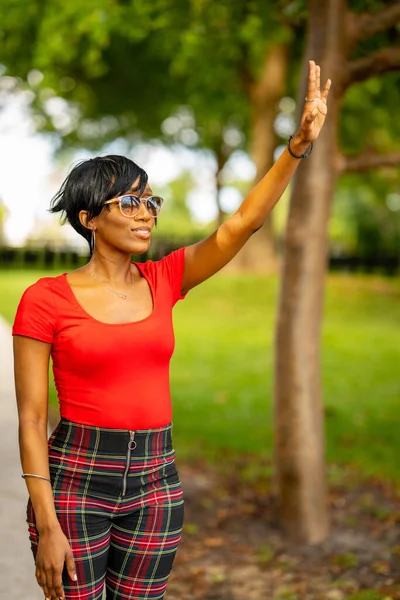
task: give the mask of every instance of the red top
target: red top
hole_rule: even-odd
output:
[[[12,331],[13,335],[26,336],[52,344],[53,373],[59,400],[61,416],[73,422],[107,428],[130,429],[135,430],[161,427],[170,423],[172,416],[169,379],[169,366],[175,343],[172,320],[172,308],[178,300],[183,298],[180,292],[183,275],[185,248],[180,248],[157,262],[134,263],[148,282],[153,298],[153,310],[149,316],[139,321],[117,324],[103,323],[90,316],[79,304],[66,278],[66,273],[59,276],[41,278],[24,292],[18,307]]]

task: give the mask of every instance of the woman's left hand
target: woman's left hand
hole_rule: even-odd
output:
[[[314,61],[309,60],[308,89],[301,121],[300,129],[298,134],[303,141],[311,143],[317,139],[324,123],[327,112],[327,99],[331,85],[331,81],[329,78],[321,92],[320,85],[320,66],[316,65]]]

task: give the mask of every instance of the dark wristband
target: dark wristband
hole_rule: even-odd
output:
[[[302,159],[306,158],[312,153],[314,146],[314,142],[311,142],[310,148],[308,152],[299,156],[299,155],[294,154],[290,146],[290,142],[294,136],[295,135],[290,135],[287,146],[288,148],[289,153],[295,158],[298,159]]]

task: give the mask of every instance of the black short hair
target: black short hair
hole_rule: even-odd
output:
[[[51,201],[49,211],[53,213],[62,212],[62,224],[68,222],[81,235],[87,240],[91,252],[91,231],[80,223],[79,213],[82,209],[88,211],[88,220],[99,215],[104,206],[105,201],[125,193],[131,188],[134,182],[138,179],[138,191],[142,194],[148,181],[148,175],[143,169],[127,157],[116,155],[109,155],[102,157],[98,157],[82,161],[74,166]]]

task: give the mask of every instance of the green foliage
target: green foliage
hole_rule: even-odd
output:
[[[116,0],[91,1],[83,3],[73,0],[67,4],[54,0],[43,3],[36,2],[4,0],[0,8],[0,19],[4,40],[2,59],[11,76],[27,77],[36,94],[35,109],[45,117],[47,129],[58,127],[45,107],[51,95],[67,99],[77,111],[75,121],[70,127],[58,128],[64,138],[75,143],[90,144],[90,137],[78,129],[80,122],[98,120],[108,114],[117,118],[110,132],[99,129],[93,132],[98,144],[111,136],[122,134],[153,136],[160,135],[160,123],[182,104],[190,105],[195,114],[201,144],[216,150],[221,144],[224,127],[234,124],[247,133],[249,114],[248,83],[258,75],[265,54],[271,44],[290,37],[290,28],[283,26],[275,3],[260,0],[231,2],[227,0],[219,2],[192,0],[186,3],[178,3],[171,0],[138,1],[132,4]],[[32,69],[43,73],[43,79],[32,77]]]
[[[227,156],[232,149],[223,137],[227,127],[237,127],[247,139],[250,123],[251,85],[259,77],[266,54],[272,45],[278,43],[293,45],[291,79],[297,80],[298,62],[304,31],[303,27],[306,5],[304,1],[228,0],[189,0],[185,3],[169,0],[137,1],[128,4],[122,0],[78,1],[3,0],[0,7],[2,58],[9,75],[27,79],[36,96],[34,106],[41,118],[36,122],[47,130],[57,129],[65,142],[97,147],[121,134],[134,141],[142,137],[161,137],[160,124],[183,104],[191,107],[198,136],[196,143],[218,151],[222,145]],[[346,149],[358,151],[365,140],[371,141],[371,130],[375,131],[375,137],[390,135],[390,107],[398,106],[400,86],[398,76],[388,76],[349,91],[343,115],[343,138]],[[357,56],[394,43],[394,28],[367,41],[368,46],[358,45],[355,52]],[[380,0],[349,0],[349,8],[360,12],[380,10],[387,4]],[[53,97],[64,98],[70,103],[62,120],[54,118],[48,105]],[[398,139],[398,123],[391,139]],[[360,118],[365,126],[360,137]],[[171,136],[166,133],[164,139],[171,142]]]
[[[188,195],[195,186],[192,173],[188,171],[184,171],[181,175],[176,178],[160,189],[160,195],[164,197],[165,201],[163,206],[162,217],[157,224],[157,227],[154,233],[154,238],[165,237],[171,240],[178,239],[189,239],[194,237],[200,239],[210,234],[212,230],[212,226],[208,224],[199,224],[194,222],[187,202]]]
[[[340,135],[341,146],[348,155],[360,153],[364,148],[373,148],[383,153],[397,148],[400,135],[400,121],[394,116],[400,103],[400,72],[386,74],[380,77],[374,77],[363,82],[353,85],[348,89],[343,101]]]
[[[129,146],[143,139],[158,138],[167,143],[183,143],[190,147],[208,147],[224,163],[234,149],[248,147],[252,106],[252,86],[260,75],[265,57],[270,47],[278,42],[287,44],[291,58],[288,92],[294,96],[300,74],[299,63],[304,41],[304,25],[308,10],[304,0],[235,0],[189,0],[185,3],[174,0],[162,0],[126,2],[122,0],[90,0],[86,2],[53,0],[3,0],[0,6],[1,61],[6,65],[8,75],[17,77],[34,92],[33,108],[37,126],[46,131],[58,131],[65,147],[72,144],[98,150],[106,143],[122,135]],[[398,243],[398,215],[390,212],[383,202],[389,193],[399,193],[399,174],[360,175],[343,178],[339,185],[331,230],[335,247],[359,249],[364,253],[392,253]],[[349,87],[343,101],[340,123],[340,144],[344,154],[358,154],[368,147],[383,153],[396,149],[400,135],[400,120],[395,117],[400,101],[400,73],[389,73]],[[352,59],[360,58],[380,48],[397,44],[398,25],[355,46]],[[378,12],[388,5],[384,0],[349,0],[349,8],[356,12]],[[178,200],[176,216],[171,214],[171,225],[190,230],[192,226],[182,212],[183,203]]]
[[[390,210],[390,195],[400,196],[400,170],[391,169],[386,172],[374,171],[360,175],[350,174],[341,177],[336,190],[332,218],[330,224],[330,236],[334,253],[346,253],[363,257],[394,257],[398,256],[400,244],[400,204],[397,210]]]

